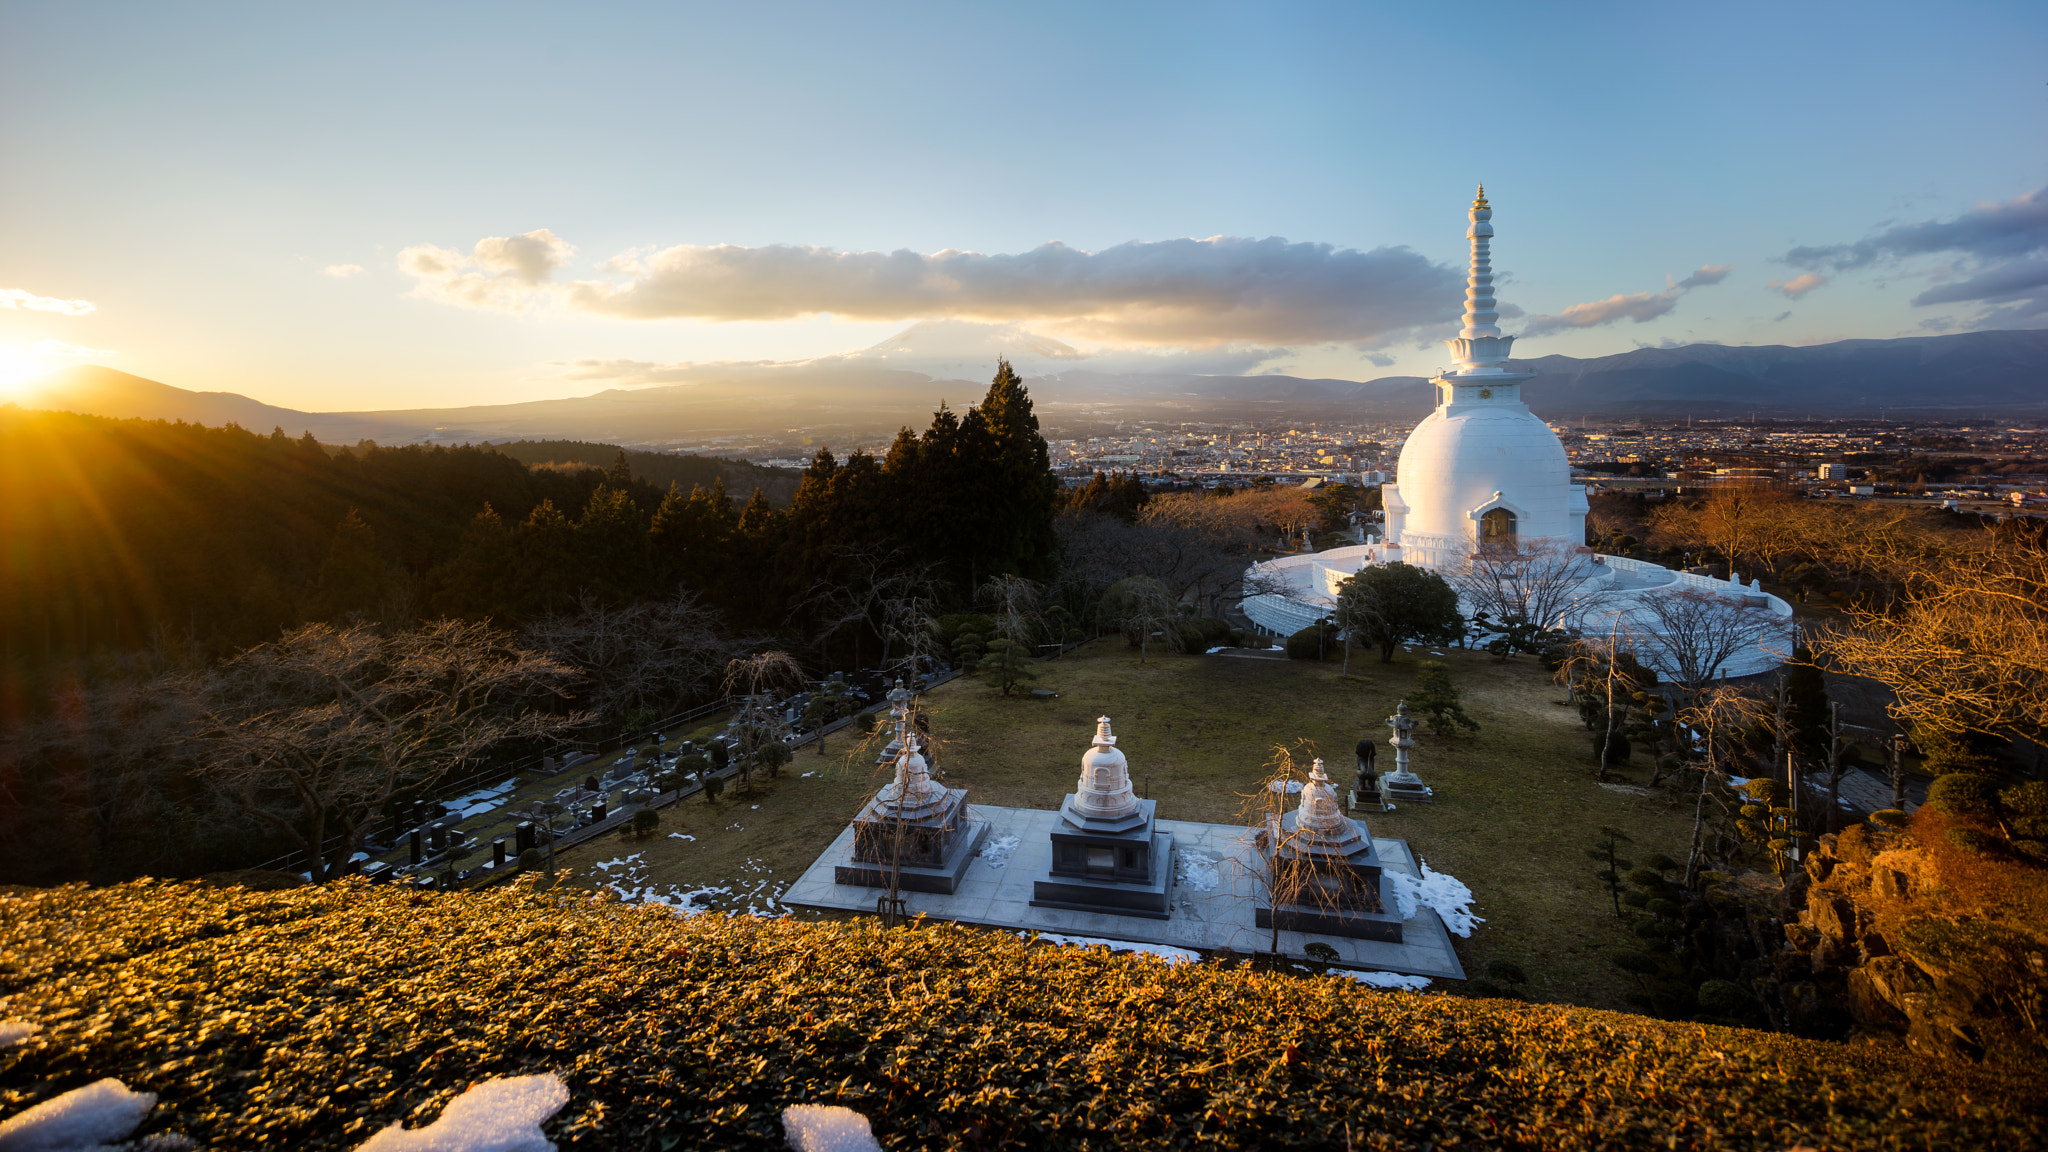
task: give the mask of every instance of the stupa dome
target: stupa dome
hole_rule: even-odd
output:
[[[1138,812],[1138,802],[1131,785],[1125,755],[1117,749],[1108,716],[1098,718],[1098,730],[1091,746],[1082,758],[1082,767],[1074,798],[1074,807],[1084,818],[1115,819]]]
[[[1518,381],[1489,386],[1446,377],[1439,388],[1453,396],[1420,423],[1409,436],[1399,456],[1398,505],[1389,502],[1389,534],[1399,541],[1404,562],[1441,569],[1461,567],[1479,541],[1482,518],[1497,509],[1506,511],[1514,539],[1526,544],[1545,537],[1575,546],[1583,541],[1584,491],[1571,483],[1570,463],[1559,437],[1520,400]]]

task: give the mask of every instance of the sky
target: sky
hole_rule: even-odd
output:
[[[802,359],[867,347],[927,318],[1018,324],[1124,366],[1362,378],[1435,372],[1461,303],[1467,204],[1482,181],[1493,204],[1503,329],[1525,334],[1517,355],[1602,356],[1665,343],[1798,344],[2048,324],[2048,5],[2034,3],[1110,4],[128,4],[0,1],[0,389],[67,364],[99,363],[192,390],[234,391],[292,409],[351,410],[499,403],[587,393],[646,380],[649,366]]]

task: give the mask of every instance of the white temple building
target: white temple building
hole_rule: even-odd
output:
[[[1521,400],[1520,385],[1537,374],[1507,369],[1513,340],[1500,331],[1491,264],[1492,210],[1481,187],[1469,211],[1470,266],[1463,327],[1447,344],[1457,367],[1434,378],[1437,407],[1409,436],[1399,455],[1395,481],[1381,485],[1386,518],[1385,538],[1321,553],[1283,557],[1254,566],[1247,575],[1275,590],[1246,598],[1243,608],[1255,625],[1285,636],[1330,614],[1340,583],[1369,564],[1401,562],[1440,572],[1459,590],[1467,617],[1488,609],[1498,619],[1503,583],[1547,586],[1526,611],[1545,625],[1573,628],[1589,636],[1613,636],[1661,674],[1671,675],[1674,661],[1656,637],[1669,635],[1668,622],[1645,599],[1691,589],[1776,620],[1765,639],[1720,662],[1721,677],[1755,674],[1776,667],[1791,651],[1791,607],[1734,574],[1727,582],[1586,549],[1587,494],[1575,483],[1560,437]]]

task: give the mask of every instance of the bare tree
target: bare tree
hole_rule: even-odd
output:
[[[1699,864],[1709,783],[1728,780],[1727,766],[1737,756],[1737,737],[1766,712],[1768,702],[1755,689],[1744,686],[1721,686],[1701,690],[1675,715],[1680,724],[1698,733],[1698,742],[1692,745],[1700,772],[1695,818],[1685,873],[1688,887],[1695,880]]]
[[[703,605],[693,593],[681,589],[670,599],[618,607],[586,594],[580,597],[575,611],[545,614],[523,629],[528,642],[583,670],[593,683],[585,695],[591,707],[613,721],[640,710],[668,716],[689,703],[713,683],[733,647],[715,611]]]
[[[1313,913],[1335,914],[1362,903],[1376,903],[1378,893],[1364,894],[1345,857],[1332,852],[1326,825],[1344,820],[1336,794],[1310,741],[1298,740],[1292,745],[1274,745],[1258,790],[1241,798],[1240,818],[1253,840],[1254,857],[1248,873],[1270,909],[1268,951],[1277,956],[1288,907],[1309,909]],[[1301,796],[1300,806],[1311,810],[1307,819],[1286,812],[1290,798]]]
[[[1503,622],[1518,619],[1546,630],[1577,630],[1589,611],[1608,598],[1590,583],[1606,572],[1592,549],[1553,540],[1536,540],[1510,548],[1482,549],[1466,572],[1450,575],[1450,582],[1476,614],[1480,612]]]
[[[1141,650],[1141,663],[1146,662],[1152,633],[1174,618],[1174,602],[1163,585],[1155,579],[1147,576],[1134,576],[1119,582],[1106,593],[1101,604],[1101,613],[1104,621],[1120,628]]]
[[[551,737],[586,722],[586,714],[549,715],[533,705],[565,697],[577,671],[552,657],[514,646],[512,636],[480,623],[439,621],[415,630],[384,632],[372,626],[306,625],[241,653],[193,684],[205,704],[206,776],[250,814],[297,841],[316,883],[340,874],[388,802],[420,795],[457,769],[509,740]]]
[[[853,637],[855,665],[860,665],[861,640],[872,631],[881,633],[886,651],[888,642],[887,607],[893,600],[933,598],[937,584],[935,563],[914,560],[900,549],[873,542],[835,547],[830,553],[829,575],[814,582],[795,602],[795,611],[808,618],[808,631],[822,650],[833,638],[846,633]]]
[[[753,770],[759,767],[777,768],[789,758],[787,744],[788,726],[783,719],[783,694],[802,685],[804,679],[800,664],[785,651],[769,651],[731,660],[723,678],[724,691],[741,699],[733,728],[738,742],[735,757],[743,790],[751,791]]]
[[[1041,584],[1010,574],[1005,574],[989,579],[977,592],[977,600],[996,608],[996,629],[999,636],[1028,651],[1034,650],[1037,637],[1044,629],[1044,619],[1040,604]]]
[[[1681,689],[1689,704],[1710,683],[1720,677],[1729,662],[1742,653],[1774,641],[1783,642],[1789,651],[1789,624],[1767,610],[1718,594],[1690,588],[1640,598],[1638,602],[1643,626],[1635,630],[1630,642]]]

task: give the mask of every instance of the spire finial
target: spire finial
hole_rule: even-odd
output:
[[[1489,206],[1485,196],[1483,183],[1478,185],[1476,197],[1473,206],[1483,208]]]

